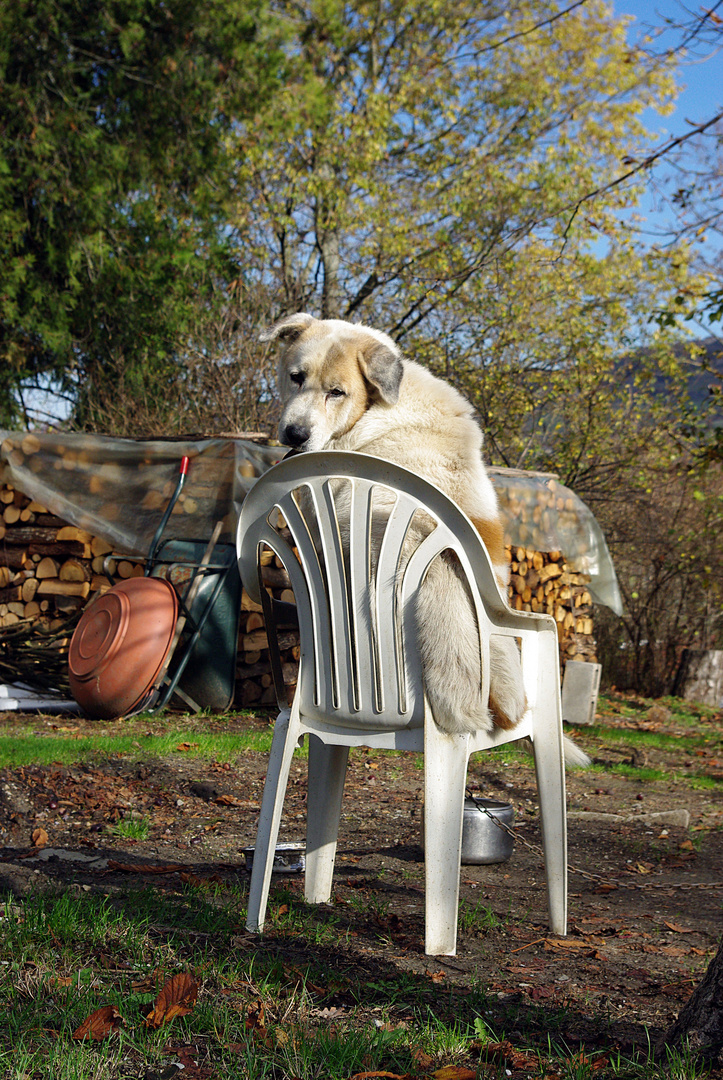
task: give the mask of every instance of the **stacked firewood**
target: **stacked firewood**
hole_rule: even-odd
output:
[[[571,659],[597,663],[595,640],[593,636],[593,616],[592,597],[589,590],[590,575],[573,569],[564,558],[560,551],[542,552],[529,548],[508,546],[507,551],[510,567],[510,580],[509,597],[512,607],[519,611],[539,612],[553,616],[556,621],[562,664]]]
[[[70,614],[79,610],[93,595],[111,587],[102,565],[111,548],[106,541],[66,522],[49,512],[46,507],[6,484],[0,490],[0,628],[9,627],[22,621],[37,620],[53,631],[66,622]],[[109,569],[118,579],[142,575],[144,567],[130,556],[126,559],[111,559]]]
[[[245,589],[242,592],[237,677],[237,699],[243,707],[255,704],[271,705],[277,702],[268,650],[268,642],[261,606],[252,601]],[[287,572],[277,558],[269,551],[262,556],[264,586],[274,598],[289,603],[295,602]],[[279,642],[281,648],[283,677],[287,692],[292,695],[296,684],[300,651],[298,631],[291,627],[280,629]]]

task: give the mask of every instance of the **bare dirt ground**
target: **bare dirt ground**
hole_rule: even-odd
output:
[[[615,742],[616,733],[636,727],[676,736],[675,722],[663,714],[662,721],[642,712],[638,722],[615,712],[600,718],[608,733],[578,729],[574,735],[598,763],[629,763],[628,775],[582,770],[568,775],[570,881],[568,938],[554,938],[547,930],[545,886],[531,760],[479,754],[470,764],[470,785],[482,794],[514,803],[518,833],[511,859],[505,864],[461,867],[462,910],[456,958],[426,958],[423,951],[423,855],[419,836],[423,776],[417,756],[354,751],[350,759],[332,902],[314,917],[337,920],[337,944],[320,946],[276,929],[277,914],[304,896],[302,875],[281,877],[270,904],[268,930],[260,944],[239,928],[238,948],[278,952],[296,964],[313,961],[340,970],[353,966],[434,981],[441,991],[482,985],[497,1005],[490,1024],[508,1026],[524,1015],[541,1030],[554,1019],[557,1032],[571,1043],[628,1052],[662,1033],[678,1012],[715,952],[720,935],[723,892],[723,764],[704,746],[692,754],[683,744],[642,751]],[[141,736],[135,761],[121,756],[86,765],[10,768],[0,773],[0,889],[21,896],[32,889],[66,887],[111,891],[142,885],[172,891],[209,879],[245,884],[248,878],[242,849],[253,842],[267,755],[248,751],[232,766],[188,756],[182,749],[164,759],[144,757]],[[301,757],[292,767],[281,840],[304,840],[306,763]],[[0,714],[0,730],[7,735],[15,725],[34,725],[40,733],[66,729],[70,737],[98,727],[83,720]],[[130,840],[108,833],[114,822],[146,817],[150,824],[147,840]],[[268,725],[268,716],[224,718],[220,731]],[[662,824],[651,813],[688,809],[691,828]],[[644,779],[656,768],[666,771],[666,779]],[[708,786],[691,784],[691,775],[708,777]],[[344,1010],[343,993],[326,1007]],[[603,817],[612,813],[630,815],[626,822]],[[192,742],[195,720],[190,719],[188,739]],[[159,719],[148,730],[163,730]]]

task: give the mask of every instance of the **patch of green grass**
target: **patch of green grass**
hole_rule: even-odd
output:
[[[681,776],[677,778],[686,783],[692,790],[701,791],[720,791],[723,787],[723,779],[701,774],[697,774],[693,776]]]
[[[111,831],[114,835],[127,839],[141,840],[142,841],[147,839],[150,831],[150,819],[146,817],[134,818],[130,817],[119,820],[112,828]]]
[[[627,729],[611,728],[600,725],[585,727],[585,735],[589,738],[594,739],[609,745],[639,746],[644,748],[674,751],[678,753],[693,753],[698,749],[706,748],[710,750],[719,742],[723,743],[723,739],[717,731],[708,734],[674,735],[650,731]]]
[[[484,934],[499,927],[503,922],[490,908],[481,901],[474,903],[462,900],[459,907],[459,927],[462,931],[467,932]]]
[[[143,735],[136,732],[119,735],[105,735],[101,732],[97,735],[75,739],[34,731],[17,731],[10,735],[0,735],[0,768],[12,768],[25,765],[67,764],[114,756],[122,756],[134,759],[146,757],[162,757],[177,753],[192,757],[199,757],[231,762],[248,750],[266,752],[270,750],[272,734],[270,730],[254,731],[239,733],[189,733],[187,729],[173,729],[161,734]]]
[[[344,941],[340,952],[338,912],[323,905],[316,910],[304,904],[289,883],[279,883],[272,889],[268,934],[251,940],[244,932],[244,887],[222,887],[215,891],[189,887],[179,893],[167,885],[114,895],[69,892],[0,902],[0,1075],[0,1079],[125,1080],[132,1076],[162,1075],[169,1065],[168,1046],[183,1048],[210,1077],[318,1080],[347,1080],[356,1074],[432,1075],[440,1069],[459,1067],[491,1077],[505,1076],[499,1060],[480,1066],[480,1048],[507,1038],[530,1060],[529,1077],[553,1075],[570,1080],[642,1080],[697,1077],[690,1055],[676,1054],[663,1061],[629,1061],[612,1051],[609,1064],[598,1069],[600,1052],[567,1047],[563,1034],[569,1020],[568,1009],[499,1001],[474,979],[461,988],[395,966],[376,967],[368,961],[353,962],[354,939]],[[154,1030],[145,1023],[161,987],[182,971],[193,977],[200,988],[191,1011]],[[72,1035],[97,1008],[113,1005],[124,1020],[121,1029],[101,1041],[81,1042]],[[470,916],[486,921],[484,905],[469,906]],[[334,932],[314,939],[315,924]]]

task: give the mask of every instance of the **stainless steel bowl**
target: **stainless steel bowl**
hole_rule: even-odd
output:
[[[272,869],[272,873],[302,873],[305,869],[305,844],[298,842],[283,842],[276,845]],[[255,848],[251,846],[243,849],[246,863],[246,869],[250,872],[252,868]]]
[[[470,799],[466,798],[464,806],[461,863],[470,865],[499,863],[507,861],[511,857],[514,841],[513,837],[503,826],[512,827],[514,820],[514,811],[511,804],[483,798]]]

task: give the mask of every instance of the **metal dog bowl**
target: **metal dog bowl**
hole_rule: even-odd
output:
[[[464,806],[461,863],[469,865],[503,863],[512,856],[514,838],[503,826],[512,827],[514,820],[514,811],[511,804],[483,798],[470,799],[466,798]]]
[[[461,854],[461,864],[472,865],[501,863],[508,861],[512,854],[514,840],[512,834],[506,830],[512,827],[514,820],[514,812],[512,804],[477,797],[474,799],[466,798],[464,803]],[[421,840],[424,847],[424,817],[422,814],[421,829]]]
[[[272,869],[272,873],[302,873],[305,869],[305,844],[297,842],[283,842],[276,845]],[[243,849],[246,862],[246,868],[249,872],[252,870],[255,848],[251,846]]]

